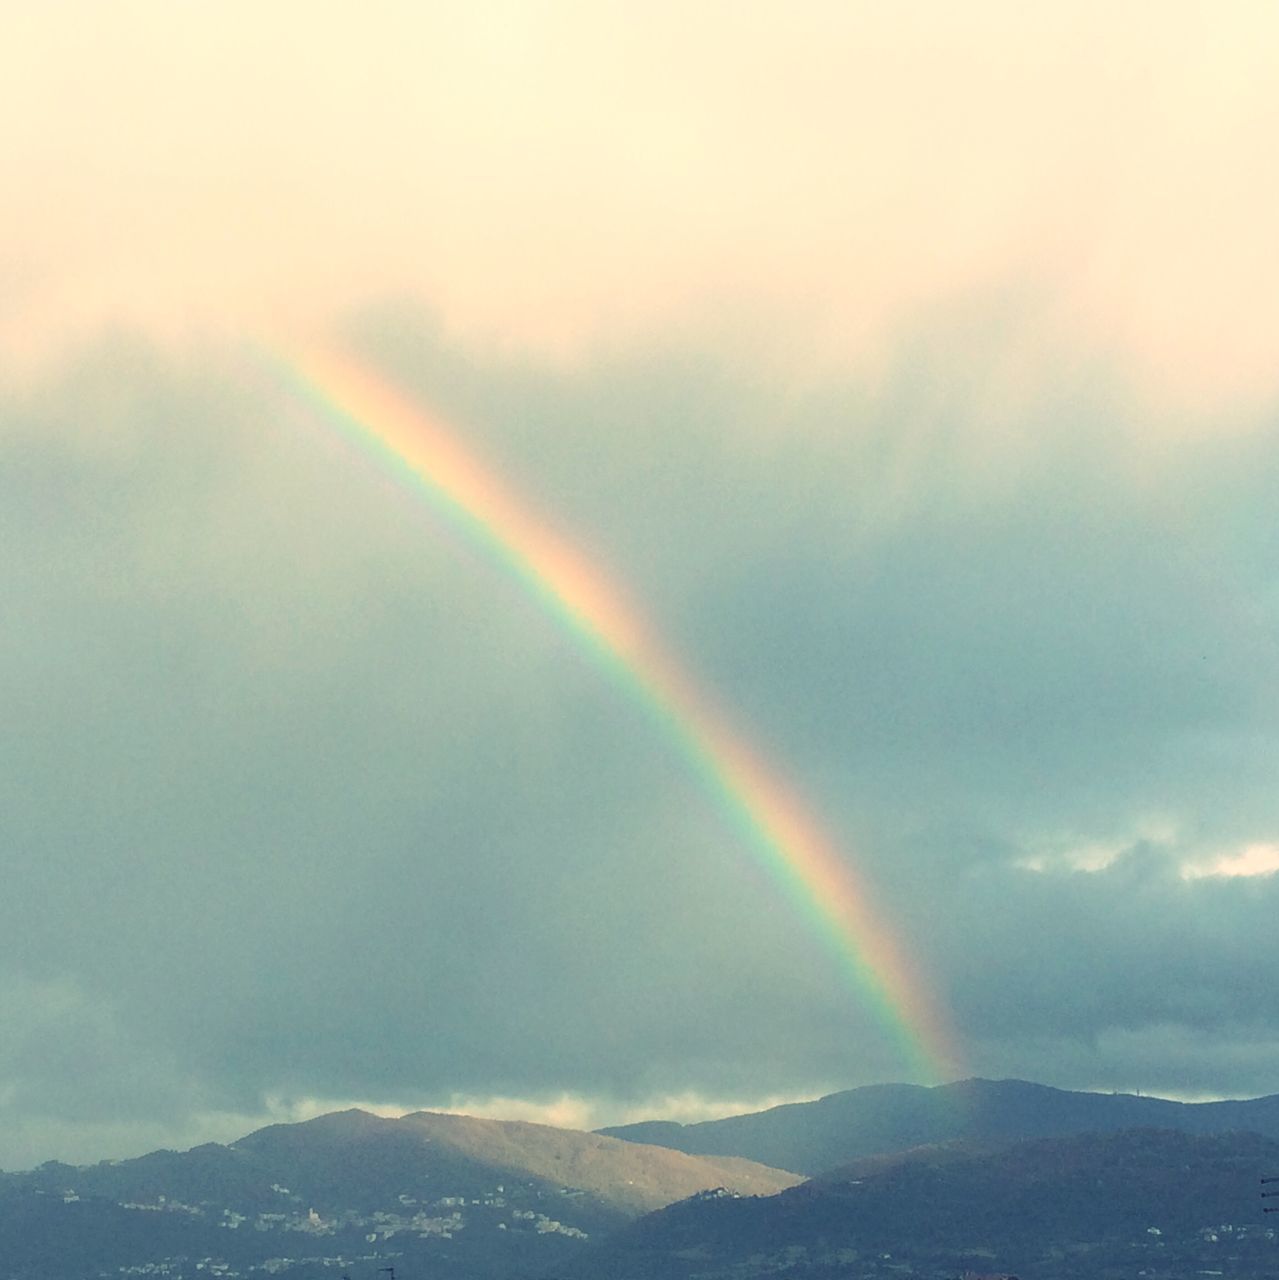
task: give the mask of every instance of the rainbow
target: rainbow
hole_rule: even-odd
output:
[[[521,582],[652,719],[702,780],[754,855],[809,927],[824,940],[848,983],[873,1012],[916,1080],[932,1084],[954,1073],[958,1060],[942,1014],[872,903],[868,891],[783,781],[727,722],[618,589],[579,550],[538,517],[460,442],[457,434],[361,364],[337,352],[274,356],[288,383],[332,427],[413,488]]]

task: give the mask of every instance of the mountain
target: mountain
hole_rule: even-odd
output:
[[[1003,1141],[1148,1127],[1203,1134],[1248,1130],[1279,1139],[1279,1094],[1247,1101],[1184,1103],[1152,1097],[1067,1091],[1016,1080],[993,1081],[976,1079],[931,1088],[909,1085],[875,1085],[832,1094],[812,1102],[781,1105],[762,1112],[688,1125],[665,1122],[647,1122],[603,1129],[602,1134],[708,1156],[739,1156],[811,1176],[865,1156],[960,1140]]]
[[[1081,1277],[1223,1275],[1250,1280],[1273,1276],[1279,1266],[1278,1234],[1263,1215],[1259,1177],[1279,1172],[1279,1143],[1253,1134],[1199,1136],[1156,1129],[1031,1140],[999,1147],[960,1143],[861,1160],[768,1199],[707,1192],[643,1218],[578,1257],[564,1277],[621,1280],[727,1280],[785,1271],[789,1280],[953,1278],[965,1272],[1015,1274],[1040,1280],[1077,1280]]]
[[[492,1188],[494,1178],[560,1192],[567,1187],[606,1213],[630,1218],[712,1186],[727,1185],[745,1194],[770,1194],[800,1180],[796,1176],[737,1157],[707,1158],[660,1148],[640,1148],[609,1137],[538,1124],[423,1112],[389,1120],[354,1111],[324,1116],[306,1123],[269,1126],[233,1144],[235,1153],[249,1153],[313,1198],[370,1204],[398,1195],[411,1183],[475,1197]]]
[[[390,1120],[354,1110],[259,1130],[227,1146],[213,1144],[80,1168],[57,1163],[0,1178],[0,1280],[114,1280],[143,1275],[179,1280],[258,1280],[277,1273],[291,1280],[376,1280],[391,1267],[400,1280],[445,1274],[453,1280],[691,1280],[738,1280],[786,1269],[792,1280],[901,1280],[908,1275],[951,1280],[963,1271],[1016,1270],[1025,1277],[1226,1274],[1247,1279],[1279,1273],[1279,1250],[1259,1211],[1257,1177],[1279,1174],[1279,1143],[1258,1134],[1211,1135],[1152,1129],[1106,1131],[1137,1119],[1171,1117],[1176,1127],[1278,1129],[1279,1100],[1189,1105],[1154,1099],[1070,1093],[1017,1082],[970,1081],[934,1090],[889,1085],[702,1126],[662,1126],[662,1133],[770,1147],[794,1166],[827,1169],[811,1181],[731,1155],[700,1156],[598,1134],[424,1112]]]
[[[236,1277],[283,1270],[296,1280],[401,1267],[404,1275],[446,1271],[461,1277],[487,1278],[554,1270],[594,1236],[616,1229],[643,1213],[704,1189],[727,1186],[744,1193],[767,1195],[799,1182],[796,1176],[735,1158],[709,1159],[548,1126],[421,1112],[393,1120],[352,1109],[300,1123],[268,1126],[227,1146],[216,1144],[79,1168],[54,1162],[25,1173],[0,1175],[0,1278],[62,1280],[120,1273]]]

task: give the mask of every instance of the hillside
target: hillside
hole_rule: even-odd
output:
[[[1251,1134],[1200,1136],[1154,1130],[1032,1140],[998,1148],[955,1144],[866,1159],[765,1200],[704,1194],[643,1218],[579,1259],[572,1276],[608,1275],[611,1280],[674,1280],[763,1275],[783,1268],[793,1280],[849,1275],[867,1278],[956,1276],[965,1271],[1018,1274],[1025,1280],[1057,1280],[1091,1276],[1220,1274],[1254,1278],[1273,1275],[1279,1260],[1276,1232],[1262,1214],[1258,1177],[1279,1170],[1279,1143]]]
[[[1279,1142],[1256,1133],[1200,1134],[1153,1128],[1106,1130],[1133,1115],[1173,1117],[1180,1127],[1273,1126],[1277,1100],[1189,1105],[1154,1099],[1071,1093],[1018,1082],[971,1081],[938,1089],[885,1085],[705,1126],[662,1126],[662,1131],[736,1143],[743,1135],[801,1162],[863,1148],[810,1181],[733,1155],[700,1156],[601,1134],[424,1112],[392,1120],[353,1110],[261,1129],[235,1142],[79,1168],[57,1163],[0,1178],[0,1280],[84,1280],[144,1273],[182,1280],[286,1274],[292,1280],[370,1279],[392,1266],[401,1280],[444,1274],[459,1280],[549,1277],[622,1280],[742,1280],[782,1268],[795,1280],[898,1280],[911,1275],[948,1280],[963,1272],[1015,1271],[1027,1280],[1074,1276],[1227,1274],[1247,1280],[1276,1273],[1275,1233],[1261,1216],[1257,1178],[1279,1172]],[[900,1147],[936,1132],[941,1142]]]
[[[529,1123],[425,1112],[390,1120],[355,1111],[326,1116],[300,1124],[270,1126],[232,1144],[236,1153],[249,1153],[316,1199],[337,1196],[366,1202],[400,1194],[410,1182],[450,1188],[454,1194],[478,1195],[493,1185],[494,1177],[579,1192],[604,1211],[628,1217],[647,1212],[705,1188],[723,1185],[749,1195],[770,1194],[800,1180],[795,1176],[737,1157],[696,1158],[677,1151],[631,1144],[606,1136]]]
[[[640,1143],[651,1143],[706,1156],[736,1155],[810,1176],[866,1156],[955,1141],[1008,1141],[1145,1127],[1200,1134],[1248,1130],[1279,1139],[1279,1095],[1244,1101],[1184,1103],[1152,1097],[1068,1091],[1016,1080],[994,1081],[975,1079],[932,1088],[910,1085],[877,1085],[836,1093],[812,1102],[782,1105],[766,1111],[690,1125],[650,1122],[603,1129],[601,1133]]]
[[[623,1225],[641,1214],[709,1187],[729,1186],[749,1195],[770,1194],[799,1181],[795,1176],[737,1159],[707,1159],[548,1126],[425,1113],[390,1120],[354,1110],[262,1129],[226,1146],[211,1143],[186,1152],[159,1151],[140,1158],[79,1168],[53,1162],[26,1173],[0,1175],[0,1278],[36,1276],[64,1280],[135,1267],[167,1267],[166,1275],[248,1276],[272,1259],[289,1261],[289,1275],[304,1280],[350,1265],[366,1272],[377,1263],[488,1278],[555,1268],[594,1236]]]

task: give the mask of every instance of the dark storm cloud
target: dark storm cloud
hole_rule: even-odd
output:
[[[94,348],[36,389],[7,394],[0,443],[0,574],[5,598],[0,933],[1,1092],[24,1158],[46,1128],[77,1155],[67,1117],[150,1135],[175,1116],[260,1113],[271,1099],[346,1097],[430,1105],[452,1095],[643,1097],[688,1088],[719,1096],[839,1086],[900,1075],[893,1048],[762,873],[666,741],[516,585],[409,493],[333,437],[241,352],[205,353],[181,363],[120,340]],[[613,358],[568,376],[451,346],[409,309],[358,324],[352,340],[400,382],[464,425],[500,470],[613,570],[849,848],[952,1008],[973,1069],[1061,1082],[1226,1092],[1262,1089],[1262,1048],[1279,1040],[1279,1009],[1260,979],[1274,968],[1275,878],[1184,880],[1179,867],[1277,839],[1272,485],[1279,439],[1266,425],[1215,450],[1168,440],[1095,370],[1044,376],[1032,395],[994,407],[976,394],[1000,326],[955,363],[946,331],[925,331],[884,384],[772,389],[733,356],[672,348]]]

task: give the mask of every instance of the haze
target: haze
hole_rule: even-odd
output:
[[[124,1155],[342,1105],[442,1107],[596,1124],[651,1115],[700,1116],[904,1075],[896,1047],[664,736],[508,573],[279,385],[260,353],[318,340],[338,344],[451,423],[508,483],[611,576],[832,833],[955,1024],[963,1056],[952,1072],[1203,1097],[1274,1092],[1279,1009],[1275,516],[1279,285],[1272,5],[754,4],[95,4],[70,2],[0,15],[0,146],[8,161],[0,255],[0,743],[0,1165]]]

